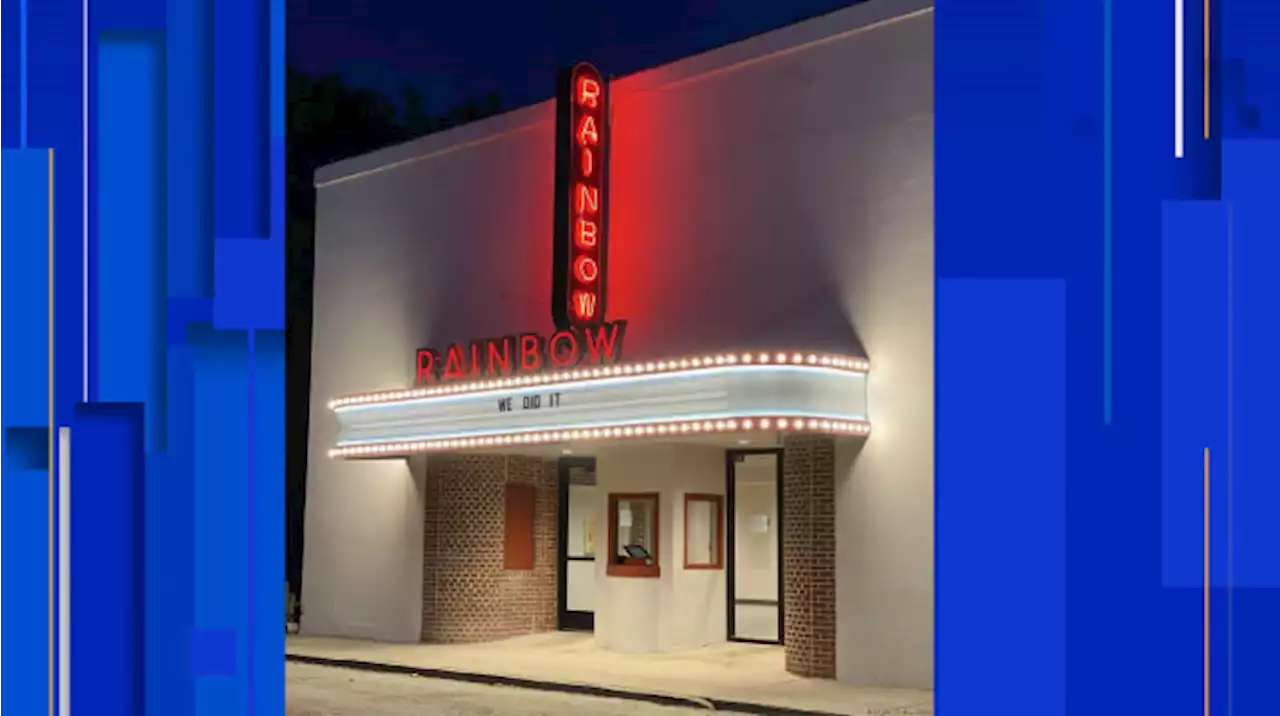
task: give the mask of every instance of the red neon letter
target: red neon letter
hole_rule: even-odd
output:
[[[445,381],[465,377],[465,372],[464,367],[466,360],[462,347],[455,344],[448,348],[443,377]]]
[[[510,371],[510,357],[512,340],[507,337],[497,339],[490,339],[486,341],[487,363],[487,371],[489,375],[507,375]]]
[[[482,372],[482,363],[483,347],[482,342],[477,341],[470,344],[469,348],[470,356],[469,375],[472,377],[478,377]]]
[[[419,349],[417,352],[417,366],[416,379],[418,383],[434,383],[437,377],[436,373],[438,361],[438,356],[437,352],[431,349]]]
[[[580,291],[574,291],[572,304],[576,314],[579,319],[589,319],[594,317],[597,303],[597,298],[596,294],[592,292],[578,290]]]
[[[577,184],[577,212],[582,214],[598,212],[599,206],[599,191],[598,187],[590,187],[584,184]]]
[[[599,276],[599,265],[592,257],[584,255],[578,257],[574,263],[574,272],[575,276],[580,282],[588,284],[593,283]]]
[[[588,77],[579,78],[577,98],[580,105],[590,108],[597,108],[598,102],[601,90],[600,84],[595,79]]]
[[[519,367],[522,372],[529,372],[538,370],[543,367],[542,338],[535,334],[521,334],[520,339],[520,360]]]
[[[584,148],[582,151],[581,170],[584,177],[591,177],[593,172],[593,156],[590,148]]]
[[[587,348],[591,361],[599,363],[616,361],[620,358],[625,330],[625,322],[606,323],[594,329],[586,329],[585,333]]]
[[[576,365],[581,357],[580,345],[575,334],[570,331],[559,331],[549,339],[547,352],[553,365],[561,368]]]
[[[585,147],[598,144],[599,138],[594,117],[590,115],[585,115],[580,123],[576,136],[580,146]]]
[[[595,223],[586,219],[577,219],[575,229],[575,241],[576,245],[582,248],[593,248],[597,245],[598,229]]]

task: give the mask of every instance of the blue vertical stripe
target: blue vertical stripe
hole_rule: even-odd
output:
[[[168,295],[172,298],[210,298],[213,294],[213,102],[213,12],[211,0],[167,0],[166,80],[168,188],[167,237]]]
[[[215,236],[219,238],[265,238],[270,232],[269,201],[269,79],[264,69],[268,68],[269,14],[267,1],[262,0],[218,0],[214,5],[214,98]]]
[[[193,529],[194,502],[193,483],[193,349],[180,345],[169,346],[167,365],[168,377],[168,451],[150,454],[147,474],[146,545],[146,597],[147,601],[146,646],[146,702],[148,714],[184,716],[194,712],[194,696],[189,658],[189,636],[193,624],[192,607],[194,596]]]
[[[282,248],[285,235],[285,161],[286,83],[285,60],[286,4],[284,0],[268,0],[270,12],[269,48],[270,54],[269,70],[270,92],[270,124],[269,131],[270,145],[271,219],[270,234],[273,240],[280,241]]]
[[[165,232],[165,191],[163,36],[154,32],[102,33],[98,51],[99,100],[97,105],[98,243],[95,294],[97,309],[97,399],[106,401],[146,403],[147,446],[152,449],[164,448]]]
[[[48,308],[49,288],[49,245],[50,239],[49,150],[4,150],[3,155],[3,198],[4,238],[3,285],[3,341],[10,349],[5,351],[3,363],[4,426],[48,426],[49,322]]]
[[[1275,358],[1280,350],[1275,312],[1280,305],[1280,282],[1276,275],[1280,265],[1280,209],[1275,198],[1280,182],[1280,139],[1230,140],[1223,142],[1223,191],[1228,213],[1227,235],[1232,247],[1232,323],[1231,466],[1234,491],[1233,508],[1234,584],[1241,587],[1268,588],[1280,595],[1280,520],[1276,520],[1280,499],[1280,471],[1276,465],[1276,427],[1280,425],[1280,372],[1275,369]]]
[[[3,710],[12,713],[46,713],[49,699],[48,571],[49,489],[48,457],[49,289],[49,152],[45,150],[3,150],[2,159],[4,178],[0,200],[4,221],[2,280],[0,284],[4,357],[0,383],[4,396],[3,427],[3,480],[0,484],[0,533],[2,580],[6,587],[2,607],[4,634]]]
[[[20,96],[20,148],[27,149],[27,123],[28,113],[27,109],[28,97],[27,40],[28,35],[27,30],[28,19],[27,0],[20,0]]]
[[[1219,202],[1171,202],[1164,207],[1161,321],[1162,332],[1161,505],[1163,583],[1167,586],[1200,588],[1203,582],[1203,525],[1204,449],[1210,450],[1211,471],[1226,476],[1227,354],[1227,253],[1225,208]],[[1223,499],[1211,499],[1211,504],[1225,519],[1225,480],[1213,481]],[[1220,567],[1224,560],[1214,559]]]
[[[253,434],[253,538],[251,567],[255,588],[250,591],[253,628],[253,713],[264,715],[282,713],[284,709],[284,680],[283,663],[279,657],[284,648],[284,635],[278,627],[282,587],[286,566],[280,540],[274,536],[284,534],[286,508],[283,482],[285,471],[284,445],[285,437],[285,335],[283,331],[256,331],[254,346]]]
[[[82,288],[83,171],[82,138],[83,133],[81,93],[82,45],[81,0],[40,0],[29,5],[27,59],[30,69],[27,110],[28,146],[53,148],[57,165],[55,176],[57,244],[55,255],[57,321],[55,327],[56,354],[54,358],[55,416],[65,425],[75,404],[83,397]]]
[[[1061,716],[1066,713],[1066,297],[1064,282],[1055,280],[942,279],[937,290],[937,420],[948,428],[937,435],[936,553],[937,557],[937,711],[942,714],[965,714]],[[993,696],[992,681],[973,678],[961,664],[977,664],[1000,683],[999,696]],[[969,583],[984,585],[979,591],[950,587]]]
[[[255,571],[255,524],[258,519],[255,508],[255,463],[257,456],[255,449],[256,437],[255,430],[257,407],[255,395],[255,385],[257,356],[256,345],[256,331],[250,328],[247,332],[247,359],[245,364],[247,381],[246,421],[247,461],[245,466],[247,479],[246,502],[246,580],[246,591],[244,596],[246,607],[245,631],[246,651],[246,715],[251,716],[255,711],[255,673],[258,644],[255,639],[255,589],[257,581]]]
[[[142,405],[98,403],[77,405],[71,427],[72,506],[71,541],[73,548],[71,606],[72,633],[71,668],[73,673],[71,703],[76,713],[139,714],[143,706],[144,610],[144,475],[145,465]]]
[[[1103,47],[1104,51],[1103,86],[1103,241],[1104,250],[1103,261],[1103,361],[1103,389],[1104,423],[1110,426],[1112,418],[1112,245],[1112,26],[1111,0],[1103,0]]]
[[[0,93],[0,114],[4,118],[0,128],[0,145],[5,149],[21,149],[20,119],[23,87],[21,61],[22,45],[21,10],[20,0],[0,0]]]
[[[250,459],[246,438],[248,426],[247,339],[245,331],[218,331],[205,326],[190,326],[187,338],[195,350],[194,413],[194,559],[197,565],[194,594],[194,628],[219,646],[210,649],[208,675],[195,674],[196,714],[203,716],[231,716],[244,713],[248,695],[245,674],[248,644],[246,594],[248,587],[245,556],[249,550],[246,493],[248,489],[247,465]]]

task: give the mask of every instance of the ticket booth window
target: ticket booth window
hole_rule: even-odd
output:
[[[685,494],[684,565],[686,569],[709,569],[714,570],[723,568],[723,499],[721,495],[699,494]]]
[[[606,571],[609,576],[630,577],[660,577],[659,552],[659,495],[655,493],[636,494],[609,494],[609,518],[610,556]]]

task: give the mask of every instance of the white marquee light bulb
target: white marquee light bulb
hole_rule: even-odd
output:
[[[699,370],[714,367],[720,368],[761,364],[778,364],[830,368],[860,372],[870,372],[870,365],[867,359],[815,353],[779,352],[773,354],[762,352],[724,353],[640,363],[569,369],[531,375],[496,377],[463,384],[451,384],[342,396],[328,401],[329,409],[334,410],[355,406],[369,406],[525,386],[550,384],[683,370]]]

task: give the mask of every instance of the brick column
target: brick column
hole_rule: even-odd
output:
[[[835,444],[831,437],[792,435],[784,438],[783,491],[783,554],[785,614],[784,634],[786,671],[800,676],[824,678],[835,678],[836,613],[835,608]]]
[[[556,628],[556,580],[558,477],[555,461],[523,456],[459,454],[430,456],[427,461],[425,483],[423,601],[422,641],[434,643],[467,643],[507,638]],[[527,571],[508,571],[503,568],[504,488],[507,483],[532,484],[536,486],[534,568]]]

